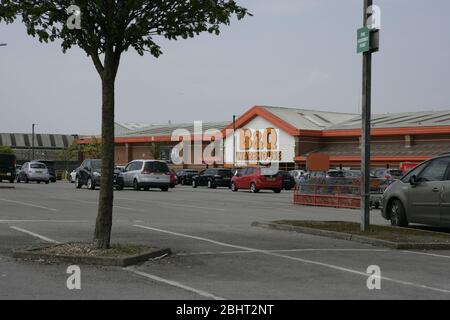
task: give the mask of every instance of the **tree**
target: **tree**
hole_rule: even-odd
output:
[[[92,137],[89,143],[85,145],[81,148],[81,152],[87,157],[93,159],[98,159],[102,158],[102,144],[96,137]]]
[[[12,148],[8,146],[6,146],[0,145],[0,153],[9,154],[13,154],[14,152]]]
[[[1,0],[0,22],[4,21],[10,23],[20,16],[27,29],[28,34],[46,43],[50,41],[61,40],[61,45],[64,52],[74,46],[80,47],[91,59],[100,77],[102,85],[102,173],[98,212],[94,237],[94,242],[98,248],[108,249],[110,245],[112,222],[113,200],[114,145],[114,131],[115,81],[123,53],[130,49],[135,49],[140,56],[147,52],[157,58],[163,53],[156,41],[159,37],[171,40],[192,38],[204,32],[219,35],[221,25],[229,25],[233,16],[240,20],[249,15],[247,9],[240,6],[233,0],[53,0]],[[74,4],[79,7],[81,14],[81,29],[71,30],[66,22],[73,17],[67,10]]]

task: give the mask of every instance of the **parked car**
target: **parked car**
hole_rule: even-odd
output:
[[[130,187],[137,191],[143,189],[147,191],[151,188],[157,188],[164,192],[168,191],[171,184],[171,175],[170,170],[166,163],[167,162],[152,160],[134,160],[127,165],[121,174],[122,182],[121,188]]]
[[[43,160],[39,160],[39,159],[37,160],[32,160],[32,162],[37,162],[45,164],[48,170],[50,177],[50,181],[54,183],[56,183],[56,178],[55,165],[54,161]]]
[[[236,192],[240,189],[252,190],[250,192],[256,193],[262,190],[272,190],[276,193],[280,193],[282,189],[283,185],[283,181],[282,177],[277,170],[271,168],[251,167],[246,168],[238,170],[234,177],[232,178],[232,182],[231,187],[232,191]]]
[[[22,167],[22,165],[18,165],[16,164],[15,176],[17,177],[17,176],[20,171]]]
[[[16,175],[16,156],[13,154],[7,154],[1,153],[0,156],[0,182],[3,180],[7,180],[11,183],[15,183],[14,182]]]
[[[207,169],[201,172],[197,175],[192,178],[192,188],[196,188],[200,186],[207,186],[212,189],[219,187],[226,187],[231,188],[232,170],[228,169],[220,168],[210,168],[212,169]]]
[[[85,159],[79,168],[75,180],[75,185],[78,190],[86,185],[89,190],[95,190],[97,186],[100,186],[101,172],[102,160],[98,159]],[[119,190],[123,189],[123,181],[119,170],[114,170],[114,186]]]
[[[17,177],[17,181],[18,183],[22,182],[29,183],[30,181],[34,181],[38,183],[45,182],[47,185],[50,181],[50,177],[49,172],[45,164],[38,162],[26,162],[22,167]]]
[[[177,178],[176,173],[172,170],[170,170],[170,188],[175,188],[175,187],[177,184]]]
[[[373,172],[374,176],[377,178],[382,179],[393,180],[397,180],[404,176],[403,175],[405,174],[399,169],[375,169]]]
[[[303,170],[293,170],[288,173],[292,174],[290,175],[294,177],[296,184],[299,184],[301,179],[302,174],[305,179],[307,178],[307,172]]]
[[[285,171],[280,171],[279,173],[281,176],[283,181],[282,184],[282,189],[286,190],[290,190],[294,188],[296,184],[296,180],[295,179],[289,172]]]
[[[409,223],[416,223],[446,227],[450,227],[450,152],[449,154],[437,157],[421,164],[409,172],[400,179],[392,183],[386,190],[382,197],[382,215],[385,219],[390,220],[393,226],[407,227]]]
[[[326,175],[326,178],[345,178],[345,174],[343,170],[340,170],[332,169],[328,171]]]
[[[79,167],[75,169],[70,173],[69,178],[69,182],[71,183],[75,183],[77,174],[78,174],[79,168]]]
[[[197,175],[199,174],[197,170],[189,169],[183,169],[176,172],[177,180],[178,183],[182,185],[192,185],[192,178]]]

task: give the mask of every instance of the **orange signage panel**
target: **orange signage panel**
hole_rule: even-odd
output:
[[[309,171],[328,171],[330,168],[330,157],[328,154],[320,153],[313,153],[307,157],[307,167]]]

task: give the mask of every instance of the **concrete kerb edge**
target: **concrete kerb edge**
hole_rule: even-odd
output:
[[[110,266],[119,267],[125,267],[145,262],[149,260],[163,256],[173,254],[170,248],[150,250],[137,255],[118,257],[99,257],[60,255],[56,255],[38,252],[36,251],[51,247],[49,246],[42,247],[34,247],[36,248],[13,250],[13,258],[20,260],[38,261],[42,261],[50,263],[67,263],[75,265],[79,264],[82,265]]]
[[[287,225],[264,222],[254,222],[250,225],[254,227],[259,227],[267,229],[284,231],[288,231],[313,235],[343,240],[352,241],[365,244],[369,244],[375,246],[387,247],[387,248],[399,250],[450,250],[450,243],[399,243],[378,239],[338,232],[310,228],[304,227]]]

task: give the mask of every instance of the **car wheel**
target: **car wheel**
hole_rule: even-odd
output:
[[[197,184],[195,180],[192,182],[192,186],[193,188],[197,188]]]
[[[116,190],[119,191],[121,191],[125,188],[122,186],[116,186]]]
[[[144,187],[144,189],[143,187],[144,191],[149,191],[151,189],[148,187]]]
[[[12,180],[9,180],[10,183],[14,183],[14,179],[10,179]]]
[[[401,201],[397,199],[394,199],[389,206],[391,226],[402,227],[406,227],[408,226],[408,222],[406,216],[405,210],[403,205]]]
[[[255,183],[253,183],[252,182],[251,187],[250,189],[252,193],[258,193],[259,191],[257,188]]]
[[[95,190],[95,185],[92,180],[91,178],[88,178],[87,184],[87,188],[90,190]]]
[[[235,184],[234,181],[231,185],[231,189],[233,192],[237,192],[238,190],[238,189]]]
[[[80,177],[76,177],[75,182],[75,186],[78,190],[79,189],[82,187],[82,184],[79,178]]]
[[[45,184],[49,184],[49,181],[46,181]]]
[[[276,192],[277,194],[281,193],[281,189],[275,189],[273,190],[275,194]]]
[[[136,179],[133,181],[133,189],[136,191],[140,191],[141,188],[140,188],[138,183]]]
[[[41,182],[42,181],[37,181],[37,184],[40,184]]]
[[[170,187],[162,187],[161,190],[163,192],[168,192],[169,188]]]
[[[25,176],[25,183],[27,183],[28,185],[29,181],[28,176]]]

